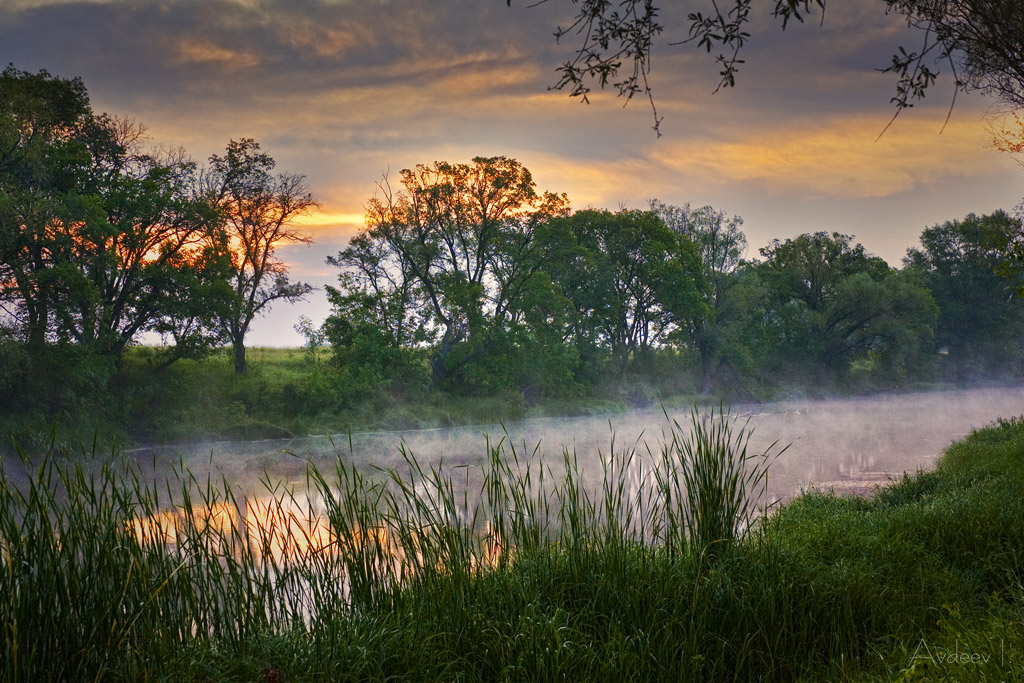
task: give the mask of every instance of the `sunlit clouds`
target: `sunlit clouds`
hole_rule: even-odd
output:
[[[213,64],[233,70],[256,67],[259,63],[259,57],[251,52],[233,50],[219,46],[211,42],[186,39],[179,42],[178,49],[180,61],[196,64]]]
[[[788,192],[796,190],[864,198],[894,195],[945,180],[967,179],[992,168],[992,154],[984,149],[986,137],[984,128],[975,121],[952,121],[939,136],[935,120],[909,119],[885,132],[878,116],[858,115],[851,117],[835,117],[825,121],[803,122],[808,127],[772,125],[745,131],[729,141],[704,141],[664,145],[654,150],[654,158],[664,166],[689,175],[705,175],[721,182],[756,181],[769,192]]]

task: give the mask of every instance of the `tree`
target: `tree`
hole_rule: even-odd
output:
[[[936,343],[947,351],[946,360],[952,375],[960,380],[994,375],[1019,374],[1024,371],[1024,347],[1020,333],[1024,320],[1024,301],[1014,295],[1014,284],[997,273],[1012,258],[1023,234],[1021,220],[998,211],[985,217],[970,214],[963,219],[951,221],[925,229],[921,234],[921,248],[908,250],[904,263],[906,267],[920,272],[938,304],[939,316],[936,331]]]
[[[723,212],[708,205],[694,210],[687,204],[683,206],[671,206],[652,199],[651,209],[677,234],[686,238],[696,245],[702,266],[703,276],[708,285],[704,298],[707,310],[689,321],[687,327],[692,342],[700,354],[702,371],[701,392],[707,394],[713,390],[713,381],[716,364],[727,360],[730,347],[734,346],[735,325],[740,319],[741,308],[734,305],[733,289],[738,281],[736,272],[741,262],[747,243],[741,228],[743,221],[738,215],[730,218]]]
[[[886,11],[904,16],[909,26],[920,30],[923,41],[917,50],[900,47],[885,70],[897,76],[896,94],[892,100],[898,112],[922,98],[936,78],[935,61],[949,62],[959,91],[978,90],[993,95],[1014,109],[1024,106],[1024,10],[1021,0],[884,0]],[[576,7],[572,23],[555,31],[556,41],[569,36],[581,36],[572,58],[558,67],[559,79],[554,87],[568,90],[571,96],[586,100],[593,87],[611,87],[628,100],[638,94],[648,97],[654,117],[654,129],[658,132],[660,122],[649,81],[652,48],[664,30],[660,15],[663,4],[654,0],[571,0]],[[688,38],[682,43],[691,43],[708,53],[717,52],[715,59],[720,69],[719,87],[734,87],[744,45],[751,36],[748,31],[753,7],[752,0],[733,0],[724,4],[688,2],[687,6]],[[803,22],[805,17],[820,9],[824,21],[825,0],[773,0],[764,7],[784,30],[791,21]]]
[[[141,150],[144,129],[130,121],[93,114],[81,81],[55,79],[45,72],[33,75],[7,68],[0,77],[0,91],[5,110],[0,118],[0,224],[0,297],[9,323],[34,350],[54,341],[73,343],[85,351],[119,359],[123,350],[142,331],[151,329],[193,297],[189,286],[215,278],[210,266],[217,259],[208,246],[216,225],[215,215],[194,191],[195,166],[180,154],[159,158]]]
[[[889,69],[900,75],[897,103],[902,107],[909,106],[909,100],[923,96],[924,90],[935,78],[936,74],[928,68],[924,58],[932,54],[951,65],[958,89],[979,91],[991,95],[1013,109],[1024,108],[1024,13],[1024,4],[1018,0],[949,0],[941,3],[930,0],[886,0],[888,10],[904,16],[909,25],[922,31],[923,41],[920,50],[896,54]]]
[[[852,236],[819,232],[781,241],[776,239],[759,251],[765,260],[756,266],[760,280],[770,292],[762,323],[763,341],[782,370],[799,367],[822,370],[829,376],[842,379],[848,374],[854,361],[875,359],[898,383],[908,375],[907,368],[916,367],[933,352],[932,333],[936,311],[934,300],[912,275],[894,271],[882,259],[869,255],[861,244],[852,244]]]
[[[366,319],[378,321],[393,344],[421,343],[431,345],[432,384],[439,387],[488,354],[503,332],[522,323],[524,314],[519,304],[540,264],[531,257],[535,227],[565,211],[565,195],[538,194],[531,173],[514,159],[476,157],[469,163],[436,162],[431,166],[421,165],[401,171],[402,190],[394,192],[385,178],[380,185],[381,195],[369,200],[365,230],[351,240],[349,247],[327,262],[343,269],[338,296],[357,297],[338,301],[361,302],[371,310]]]
[[[294,228],[294,220],[318,206],[307,186],[304,176],[284,173],[273,176],[275,162],[252,138],[229,142],[225,156],[212,155],[205,183],[211,204],[220,210],[227,229],[230,254],[230,282],[234,292],[220,317],[223,329],[232,346],[235,371],[246,373],[245,337],[254,319],[278,299],[293,302],[304,298],[313,288],[309,284],[289,281],[287,265],[276,256],[276,248],[282,244],[311,243],[313,239]]]
[[[544,229],[545,269],[574,307],[574,336],[580,346],[604,345],[621,369],[625,369],[631,358],[647,356],[656,348],[669,342],[670,335],[687,321],[707,314],[702,298],[706,286],[697,249],[690,240],[671,231],[655,212],[628,210],[617,212],[586,210],[552,222]]]
[[[215,297],[198,300],[217,288],[222,257],[216,249],[219,220],[195,188],[195,166],[180,153],[155,155],[142,151],[144,129],[130,120],[94,114],[81,79],[59,79],[43,71],[33,74],[7,67],[0,76],[0,341],[7,409],[53,418],[68,411],[81,415],[114,408],[110,388],[125,349],[144,331],[172,332],[178,341],[166,360],[209,349],[211,318],[199,308],[215,308]],[[180,325],[191,312],[194,323],[188,331]]]
[[[50,267],[64,243],[57,240],[51,220],[59,213],[61,195],[74,188],[74,175],[69,181],[61,160],[73,149],[80,157],[88,150],[78,141],[93,118],[86,90],[80,79],[66,80],[52,77],[45,71],[35,74],[18,71],[10,64],[0,75],[0,226],[0,301],[6,318],[5,325],[36,348],[42,347],[50,333],[53,303],[49,283]]]
[[[855,274],[865,273],[877,279],[886,274],[889,268],[883,259],[870,255],[861,244],[851,244],[852,236],[835,233],[818,232],[813,234],[805,234],[783,241],[774,238],[766,247],[760,249],[761,256],[765,259],[762,270],[768,278],[774,281],[772,289],[780,299],[795,299],[801,301],[808,310],[821,311],[834,296],[841,280]]]

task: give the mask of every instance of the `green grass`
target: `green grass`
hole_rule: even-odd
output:
[[[35,400],[22,401],[19,408],[0,409],[0,452],[10,453],[10,434],[29,452],[45,452],[52,425],[57,424],[57,440],[67,449],[97,433],[107,442],[115,438],[125,446],[215,439],[248,440],[373,430],[388,430],[508,422],[529,417],[623,412],[639,406],[693,404],[683,387],[692,385],[680,359],[675,359],[671,372],[609,376],[587,390],[566,395],[532,396],[510,388],[468,395],[431,389],[413,376],[374,386],[358,386],[332,363],[326,352],[294,348],[248,348],[248,374],[236,375],[230,355],[222,350],[202,359],[184,359],[162,368],[163,357],[157,347],[129,347],[117,369],[67,388],[60,372],[48,384],[41,378],[30,392]]]
[[[238,509],[231,487],[179,472],[164,484],[149,484],[129,460],[56,454],[41,460],[4,460],[0,505],[0,676],[2,680],[569,680],[955,680],[1024,680],[1024,420],[1002,421],[950,448],[934,471],[904,478],[866,501],[810,492],[766,517],[752,517],[742,507],[742,479],[720,475],[746,460],[744,434],[719,417],[704,422],[695,414],[693,426],[677,427],[658,454],[613,448],[606,456],[603,483],[588,489],[571,453],[560,463],[543,463],[501,441],[490,445],[490,466],[479,473],[422,466],[410,453],[402,470],[356,472],[341,455],[333,472],[308,469],[309,497],[265,483],[270,501],[261,527],[242,535],[237,519],[202,512]],[[175,510],[176,540],[136,532],[132,522]],[[682,471],[711,467],[702,496],[688,497]],[[701,532],[699,521],[728,508],[734,513]],[[302,522],[313,513],[329,521],[329,534]],[[755,492],[759,476],[749,468],[746,474]]]

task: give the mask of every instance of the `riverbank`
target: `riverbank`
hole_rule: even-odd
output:
[[[343,494],[329,517],[335,532],[347,523],[347,554],[333,553],[329,534],[308,528],[292,543],[230,545],[238,520],[209,513],[181,513],[191,534],[176,536],[174,554],[124,520],[155,518],[159,491],[124,488],[126,481],[63,460],[36,469],[33,504],[40,513],[49,505],[77,501],[64,515],[16,513],[11,491],[5,487],[0,609],[5,639],[3,680],[62,679],[279,680],[1024,680],[1024,432],[1024,422],[1012,419],[974,433],[949,449],[933,471],[905,478],[867,500],[811,492],[787,504],[742,541],[712,552],[690,553],[663,541],[643,542],[586,505],[554,499],[547,511],[574,531],[551,545],[529,532],[543,511],[520,474],[504,480],[504,526],[519,520],[514,554],[494,545],[494,537],[458,531],[466,521],[429,468],[410,485],[411,501],[447,518],[446,533],[397,539],[359,530],[379,528],[366,506],[345,508],[345,501],[366,499]],[[372,581],[381,550],[398,541],[416,550],[419,568],[402,584]],[[373,492],[377,484],[340,465],[341,490]],[[224,498],[215,485],[192,482],[205,511]],[[286,504],[263,525],[280,530],[297,514]],[[606,493],[629,493],[613,467]],[[504,452],[500,462],[526,462],[524,455]],[[362,571],[366,580],[352,584],[338,579]],[[303,561],[288,570],[288,552]]]
[[[159,348],[129,347],[118,370],[109,379],[67,387],[58,379],[40,383],[32,400],[0,407],[0,453],[9,452],[11,436],[25,449],[39,453],[49,448],[52,436],[64,450],[73,450],[83,443],[118,441],[123,447],[204,441],[280,439],[357,431],[402,430],[511,422],[530,418],[611,415],[663,406],[687,409],[696,403],[711,406],[750,403],[754,397],[748,389],[726,388],[712,395],[698,395],[699,369],[690,357],[666,355],[656,372],[612,372],[589,385],[557,396],[501,390],[466,395],[396,382],[367,388],[350,387],[339,377],[324,349],[249,348],[249,372],[241,376],[234,371],[231,358],[221,352],[199,360],[185,359],[163,368]],[[794,380],[785,386],[759,387],[756,398],[760,402],[799,398],[816,399],[872,393],[872,387]],[[937,385],[907,384],[900,391],[945,388]]]

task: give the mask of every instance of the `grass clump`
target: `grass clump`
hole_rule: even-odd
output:
[[[290,492],[266,480],[264,496],[246,501],[224,484],[198,480],[183,469],[157,487],[130,461],[55,456],[35,464],[5,461],[0,501],[0,628],[3,632],[0,672],[2,680],[537,680],[1024,680],[1024,501],[1024,421],[1002,422],[951,448],[934,472],[904,478],[868,501],[808,493],[765,518],[749,506],[763,482],[766,457],[745,451],[747,429],[733,430],[725,415],[692,416],[688,427],[673,423],[660,451],[611,447],[600,473],[587,472],[570,453],[550,464],[504,440],[488,444],[490,461],[482,471],[425,466],[408,452],[402,469],[357,472],[340,456],[332,473],[309,467],[306,490]]]
[[[717,553],[719,544],[730,544],[754,519],[758,504],[765,498],[770,460],[786,450],[770,455],[773,444],[764,452],[748,453],[750,435],[749,420],[735,432],[727,414],[720,409],[701,418],[695,407],[691,413],[690,426],[685,430],[677,421],[672,421],[669,437],[661,447],[660,467],[656,470],[657,484],[667,505],[666,516],[669,527],[666,543],[669,549],[681,544],[701,552]],[[673,499],[681,504],[671,506]]]

